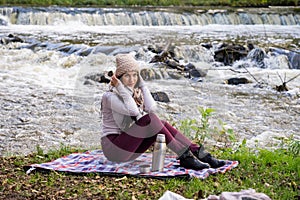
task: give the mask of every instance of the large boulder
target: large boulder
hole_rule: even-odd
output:
[[[190,78],[194,78],[205,77],[207,74],[209,69],[210,69],[214,67],[210,64],[205,62],[192,62],[188,64],[185,69],[188,71],[189,77]],[[190,67],[187,67],[188,66]]]
[[[165,103],[169,103],[170,101],[169,97],[168,96],[165,92],[151,92],[151,94],[155,101],[163,102]]]
[[[247,52],[248,50],[244,47],[242,45],[234,44],[223,44],[223,45],[218,48],[218,49],[214,51],[214,57],[215,61],[223,63],[227,66],[231,66],[234,62],[242,59],[246,57],[248,52]]]
[[[4,37],[0,38],[0,44],[4,44],[5,45],[12,42],[21,42],[21,43],[25,41],[21,38],[12,34],[10,34],[6,37]],[[0,22],[1,24],[1,20]]]
[[[300,69],[300,51],[292,51],[284,49],[272,47],[270,47],[269,50],[271,54],[271,55],[275,56],[282,55],[286,55],[290,63],[290,68],[295,69]]]

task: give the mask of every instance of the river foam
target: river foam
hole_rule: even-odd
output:
[[[79,146],[86,148],[100,148],[101,120],[99,113],[99,101],[103,92],[107,90],[108,85],[96,83],[89,85],[84,84],[85,76],[114,70],[116,54],[125,51],[129,51],[140,54],[139,61],[143,66],[155,68],[156,66],[148,63],[154,54],[144,52],[148,45],[155,45],[164,46],[169,42],[178,47],[183,56],[182,63],[194,62],[200,66],[204,65],[209,68],[207,76],[203,78],[201,83],[184,78],[178,79],[165,78],[147,82],[151,91],[162,91],[168,93],[171,103],[159,103],[159,115],[166,119],[171,120],[178,125],[180,121],[188,117],[200,120],[200,114],[196,108],[201,107],[214,108],[216,112],[211,119],[211,123],[218,125],[218,120],[222,120],[226,126],[233,129],[239,140],[246,138],[251,146],[270,144],[273,148],[276,144],[268,135],[299,138],[300,116],[299,100],[300,76],[287,84],[291,92],[279,93],[274,90],[274,86],[282,84],[280,77],[289,79],[299,74],[299,70],[292,70],[285,67],[278,67],[278,59],[266,57],[267,69],[252,67],[248,68],[252,75],[265,84],[261,87],[257,87],[257,83],[250,74],[243,69],[235,68],[239,73],[230,70],[231,66],[216,67],[215,63],[211,61],[211,52],[197,51],[202,43],[209,42],[216,45],[223,41],[237,42],[244,44],[251,42],[262,48],[273,46],[286,46],[293,45],[299,49],[299,43],[295,43],[300,37],[300,29],[298,25],[292,26],[270,25],[241,25],[167,26],[88,26],[80,22],[61,23],[57,21],[56,25],[22,25],[10,24],[0,28],[0,38],[12,34],[20,37],[26,42],[22,43],[11,43],[0,46],[0,80],[1,116],[4,120],[0,122],[1,131],[0,136],[0,154],[5,155],[10,153],[25,154],[34,151],[37,145],[46,150],[50,148],[58,148],[61,144]],[[59,43],[84,45],[88,48],[115,47],[108,53],[92,53],[86,56],[81,56],[75,53],[68,54],[57,50],[53,47]],[[249,84],[235,86],[224,84],[224,80],[234,76],[245,77],[253,82]],[[39,47],[32,50],[21,46],[35,42],[50,44],[52,48]],[[255,143],[259,139],[263,143]]]

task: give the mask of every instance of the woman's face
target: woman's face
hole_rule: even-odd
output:
[[[138,72],[136,71],[128,71],[130,72],[126,72],[121,78],[122,83],[126,86],[132,89],[134,88],[138,80]]]

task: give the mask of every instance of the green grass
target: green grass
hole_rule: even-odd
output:
[[[53,198],[58,199],[108,199],[113,196],[116,199],[131,199],[134,197],[138,199],[158,199],[167,190],[180,194],[187,198],[205,198],[211,194],[219,194],[223,191],[237,191],[252,188],[259,192],[266,193],[271,199],[295,199],[299,198],[299,175],[300,157],[284,149],[278,149],[274,151],[264,150],[258,150],[254,151],[242,145],[234,153],[229,149],[218,149],[213,153],[218,156],[225,159],[236,160],[240,162],[238,167],[224,174],[212,175],[203,180],[193,178],[192,180],[178,179],[163,180],[127,177],[120,178],[116,177],[100,176],[99,174],[75,175],[69,175],[62,173],[53,172],[49,173],[35,173],[26,175],[22,167],[29,164],[47,162],[54,159],[73,152],[81,152],[86,150],[80,149],[73,149],[69,147],[62,147],[57,150],[53,150],[45,154],[38,148],[37,153],[26,156],[16,157],[0,157],[0,199],[7,199],[12,197],[16,199],[37,199],[42,198],[49,199]]]
[[[284,0],[286,1],[278,0],[216,0],[218,1],[210,0],[0,0],[0,5],[24,5],[47,6],[51,5],[70,6],[127,6],[125,5],[131,6],[135,5],[144,6],[148,5],[157,6],[234,6],[238,7],[245,6],[253,7],[262,6],[270,6],[268,5],[277,6],[285,6],[283,5],[294,6],[299,5],[299,0]]]
[[[232,192],[236,192],[252,188],[257,192],[264,193],[274,200],[287,200],[299,199],[300,183],[299,179],[300,169],[300,142],[292,137],[288,138],[278,138],[280,141],[276,150],[256,149],[251,149],[247,147],[245,138],[240,145],[232,129],[224,129],[224,123],[219,121],[220,128],[217,129],[209,123],[210,118],[215,110],[207,108],[199,108],[201,120],[198,122],[193,119],[182,120],[179,124],[179,129],[186,132],[190,138],[199,143],[205,143],[205,139],[213,134],[216,138],[221,137],[224,143],[223,147],[211,147],[210,150],[215,157],[231,160],[235,160],[239,161],[238,167],[223,174],[212,175],[203,180],[194,178],[189,180],[176,178],[164,180],[128,177],[116,177],[102,176],[98,174],[72,175],[53,171],[49,173],[33,173],[27,176],[22,167],[32,164],[47,162],[74,152],[83,152],[87,150],[73,148],[62,145],[58,150],[51,150],[46,153],[38,145],[36,153],[25,156],[12,156],[0,157],[0,199],[123,199],[159,199],[167,189],[188,198],[198,199],[207,198],[210,194],[220,195],[223,191]],[[200,137],[200,132],[205,133],[204,137]]]

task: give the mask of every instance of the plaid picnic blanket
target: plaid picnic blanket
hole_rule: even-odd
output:
[[[143,154],[135,160],[130,162],[120,163],[112,162],[106,159],[102,151],[100,150],[94,150],[81,153],[73,153],[69,155],[59,158],[50,162],[39,164],[34,164],[24,167],[27,174],[29,174],[34,171],[50,171],[52,170],[60,172],[77,173],[100,173],[104,175],[123,176],[133,176],[144,177],[161,178],[184,177],[190,178],[194,177],[202,179],[206,178],[211,174],[219,173],[223,173],[234,168],[238,166],[238,161],[226,161],[226,165],[222,167],[215,169],[212,168],[200,170],[198,171],[184,168],[179,166],[178,160],[176,160],[176,156],[167,154],[165,158],[165,163],[163,172],[158,172],[140,173],[138,166],[148,164],[151,166],[152,157],[152,153],[145,153]]]

